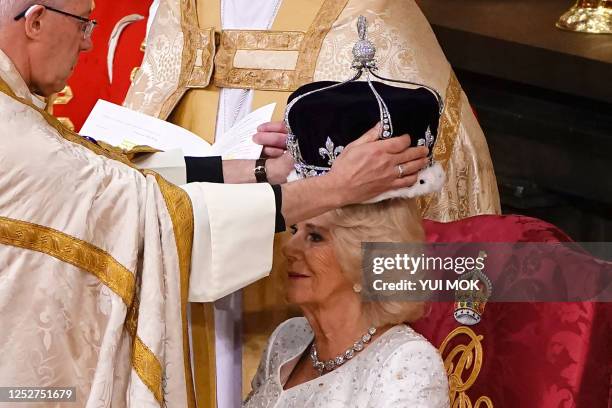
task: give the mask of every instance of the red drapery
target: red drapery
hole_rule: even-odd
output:
[[[488,397],[495,407],[545,408],[562,407],[609,408],[612,364],[612,310],[609,303],[582,302],[578,303],[488,303],[479,324],[469,327],[475,334],[482,336],[482,365],[473,384],[469,385],[464,395],[474,404],[480,397]],[[447,224],[426,221],[427,238],[431,242],[561,242],[570,241],[569,237],[554,226],[536,219],[520,216],[479,216]],[[432,303],[427,316],[414,324],[414,328],[439,347],[451,332],[461,326],[453,318],[454,303]],[[464,334],[452,339],[445,349],[444,356],[457,345],[469,343],[471,338]],[[463,371],[462,381],[466,381],[475,368],[473,363]],[[588,259],[588,255],[577,253],[577,257]]]
[[[69,119],[78,132],[98,99],[104,99],[117,104],[122,104],[131,83],[130,77],[133,69],[141,65],[144,54],[140,49],[145,36],[148,13],[153,0],[140,0],[136,1],[97,1],[91,17],[99,21],[92,38],[94,47],[92,51],[81,54],[76,70],[68,82],[72,96],[60,95],[53,107],[53,116]],[[128,25],[119,38],[115,54],[113,68],[113,80],[111,84],[107,68],[107,58],[111,34],[116,24],[123,18],[133,14],[143,15],[144,19]]]

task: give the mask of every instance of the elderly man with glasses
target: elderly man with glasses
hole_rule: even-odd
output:
[[[190,333],[211,336],[212,327],[188,326],[188,300],[194,279],[209,286],[210,292],[219,298],[267,275],[271,266],[274,231],[344,205],[365,201],[387,190],[410,186],[417,180],[414,174],[426,164],[426,148],[408,149],[410,139],[405,136],[380,141],[381,129],[377,127],[346,148],[328,175],[278,186],[265,183],[234,185],[191,182],[180,188],[153,172],[136,169],[126,155],[71,132],[46,112],[44,98],[64,88],[81,52],[91,49],[91,0],[29,2],[20,0],[2,0],[0,7],[0,328],[0,387],[18,387],[4,397],[58,404],[70,395],[79,407],[194,407],[192,364],[211,367],[205,355],[190,355]],[[73,391],[50,393],[40,387],[57,387]],[[35,387],[33,392],[20,393],[25,387]]]
[[[72,73],[76,65],[80,53],[92,49],[91,34],[97,22],[87,19],[91,13],[92,3],[88,1],[69,2],[65,0],[65,9],[55,8],[48,5],[14,0],[4,2],[0,7],[3,11],[2,33],[0,35],[4,41],[9,41],[8,32],[20,27],[24,36],[17,37],[13,35],[12,44],[22,43],[25,47],[9,56],[18,67],[21,63],[26,66],[27,71],[22,74],[27,84],[30,80],[33,93],[43,96],[47,96],[62,90],[68,78]],[[11,6],[20,4],[25,6],[17,10],[12,17],[14,24],[10,24],[6,17],[11,10]]]
[[[86,39],[90,38],[93,31],[97,23],[95,20],[91,20],[88,18],[77,15],[54,8],[49,6],[43,5],[32,5],[22,12],[15,17],[15,22],[23,18],[27,17],[28,14],[32,12],[38,7],[42,7],[47,10],[77,19],[81,22],[81,27],[83,34],[83,38]]]

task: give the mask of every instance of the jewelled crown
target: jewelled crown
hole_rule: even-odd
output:
[[[454,316],[456,321],[464,325],[474,325],[480,322],[485,309],[486,304],[492,293],[493,289],[491,281],[481,269],[476,269],[462,274],[460,280],[476,281],[480,290],[457,290],[455,296],[456,298]],[[480,252],[479,257],[486,258],[486,254]]]
[[[344,148],[378,123],[382,123],[379,138],[384,139],[405,134],[411,135],[412,146],[426,146],[430,149],[429,166],[420,172],[418,182],[412,187],[390,192],[373,201],[396,197],[413,197],[439,190],[444,182],[444,173],[440,165],[433,162],[433,150],[437,138],[439,118],[443,110],[443,102],[439,93],[429,86],[403,80],[384,78],[377,73],[376,48],[373,42],[368,39],[366,18],[360,16],[357,25],[359,38],[353,48],[352,68],[356,73],[344,82],[323,81],[310,83],[301,87],[290,96],[285,114],[285,121],[289,132],[287,147],[295,162],[295,170],[289,178],[296,179],[317,176],[327,173]],[[387,83],[403,84],[401,88]]]

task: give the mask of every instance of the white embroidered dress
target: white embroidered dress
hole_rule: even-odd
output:
[[[308,351],[314,335],[305,318],[294,318],[284,322],[272,334],[256,375],[252,383],[253,389],[242,408],[312,408],[316,407],[327,408],[345,407],[364,408],[406,407],[413,408],[449,408],[448,383],[442,360],[436,348],[407,325],[397,325],[385,332],[349,361],[335,370],[320,377],[286,390],[282,389],[303,353]]]

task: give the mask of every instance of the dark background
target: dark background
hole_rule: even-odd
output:
[[[487,138],[499,185],[503,212],[534,216],[550,222],[563,229],[576,241],[612,242],[612,35],[598,35],[567,32],[555,28],[555,21],[574,3],[570,0],[419,0],[419,4],[432,25],[440,43],[469,98]]]

